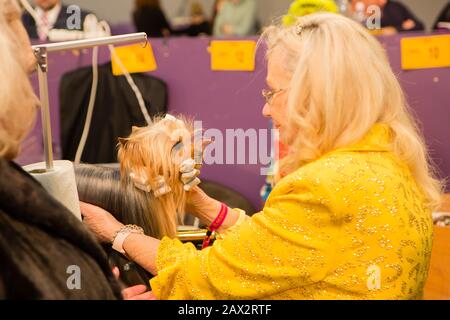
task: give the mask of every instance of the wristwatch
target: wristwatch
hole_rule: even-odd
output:
[[[144,230],[140,227],[135,225],[126,225],[116,232],[115,236],[112,240],[112,248],[116,251],[126,256],[126,252],[123,248],[123,244],[127,237],[131,234],[144,234]]]

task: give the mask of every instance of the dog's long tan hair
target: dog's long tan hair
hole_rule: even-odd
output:
[[[178,223],[182,223],[184,216],[186,193],[180,180],[180,165],[183,160],[191,156],[191,149],[192,125],[189,121],[179,118],[175,120],[163,118],[156,118],[151,126],[140,128],[133,128],[132,134],[127,139],[119,139],[119,150],[118,155],[122,181],[126,184],[130,184],[130,174],[135,173],[145,177],[154,191],[157,187],[158,177],[163,177],[171,192],[159,197],[152,196],[154,214],[159,215],[160,228],[164,234],[172,234]],[[137,190],[141,193],[146,191]]]
[[[176,233],[175,226],[171,228],[165,227],[164,218],[154,206],[157,202],[153,195],[139,191],[131,182],[127,183],[121,182],[119,168],[96,165],[80,164],[75,166],[76,180],[80,201],[92,204],[101,207],[109,212],[122,223],[138,225],[144,229],[146,235],[156,238],[161,239],[165,236],[174,237]]]

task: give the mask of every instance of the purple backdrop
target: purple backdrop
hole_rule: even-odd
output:
[[[260,114],[264,103],[260,93],[264,85],[266,70],[262,51],[258,54],[255,72],[214,72],[210,70],[210,61],[207,49],[211,38],[174,38],[167,40],[151,40],[158,66],[158,70],[152,74],[166,81],[169,87],[169,112],[189,115],[203,121],[204,129],[217,128],[223,132],[227,129],[269,129],[268,121]],[[446,145],[450,132],[450,105],[449,100],[450,68],[409,71],[402,71],[400,60],[400,36],[380,38],[387,50],[393,67],[398,75],[405,90],[411,106],[420,120],[422,125],[435,162],[438,164],[442,177],[450,176],[450,148]],[[261,207],[259,191],[264,182],[264,177],[260,175],[261,165],[215,165],[204,167],[202,172],[203,178],[221,183],[240,192],[254,203],[257,208]],[[49,84],[54,146],[56,159],[60,157],[59,140],[59,110],[58,93],[61,76],[68,71],[91,64],[91,51],[85,50],[80,52],[55,53],[50,55],[49,70]],[[39,119],[36,127],[25,143],[22,155],[17,161],[21,164],[28,164],[44,160],[40,124]],[[106,62],[109,58],[107,50],[103,47],[100,51],[100,62]],[[37,90],[37,77],[33,76],[33,84]]]

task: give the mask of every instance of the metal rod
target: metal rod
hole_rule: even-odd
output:
[[[41,105],[41,111],[43,134],[44,150],[45,154],[46,170],[49,171],[53,170],[53,158],[52,137],[50,111],[48,84],[48,53],[76,49],[81,49],[107,45],[133,43],[142,41],[144,47],[147,43],[147,37],[146,33],[133,33],[133,34],[105,37],[93,39],[71,41],[33,46],[34,53],[37,59],[38,67],[39,85]]]
[[[48,70],[48,55],[45,48],[38,48],[35,52],[38,57],[38,72],[40,92],[41,110],[42,125],[43,131],[43,138],[45,157],[46,167],[47,171],[53,170],[53,156],[52,139],[51,124],[49,99],[48,86],[47,74]]]
[[[176,235],[179,240],[183,242],[194,241],[200,241],[204,240],[207,235],[207,231],[209,230],[195,230],[193,231],[185,231],[177,232],[177,235]]]
[[[80,49],[89,48],[97,46],[109,45],[129,43],[142,41],[144,45],[147,43],[147,37],[146,33],[134,33],[132,34],[122,35],[116,36],[106,37],[91,39],[70,41],[57,43],[48,44],[33,46],[33,49],[46,48],[47,52],[53,52],[69,50],[76,49]]]

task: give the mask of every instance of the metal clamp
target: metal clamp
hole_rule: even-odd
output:
[[[34,50],[34,54],[37,60],[38,66],[40,67],[41,71],[46,72],[48,71],[48,55],[47,48],[45,47],[34,47],[33,50]]]

